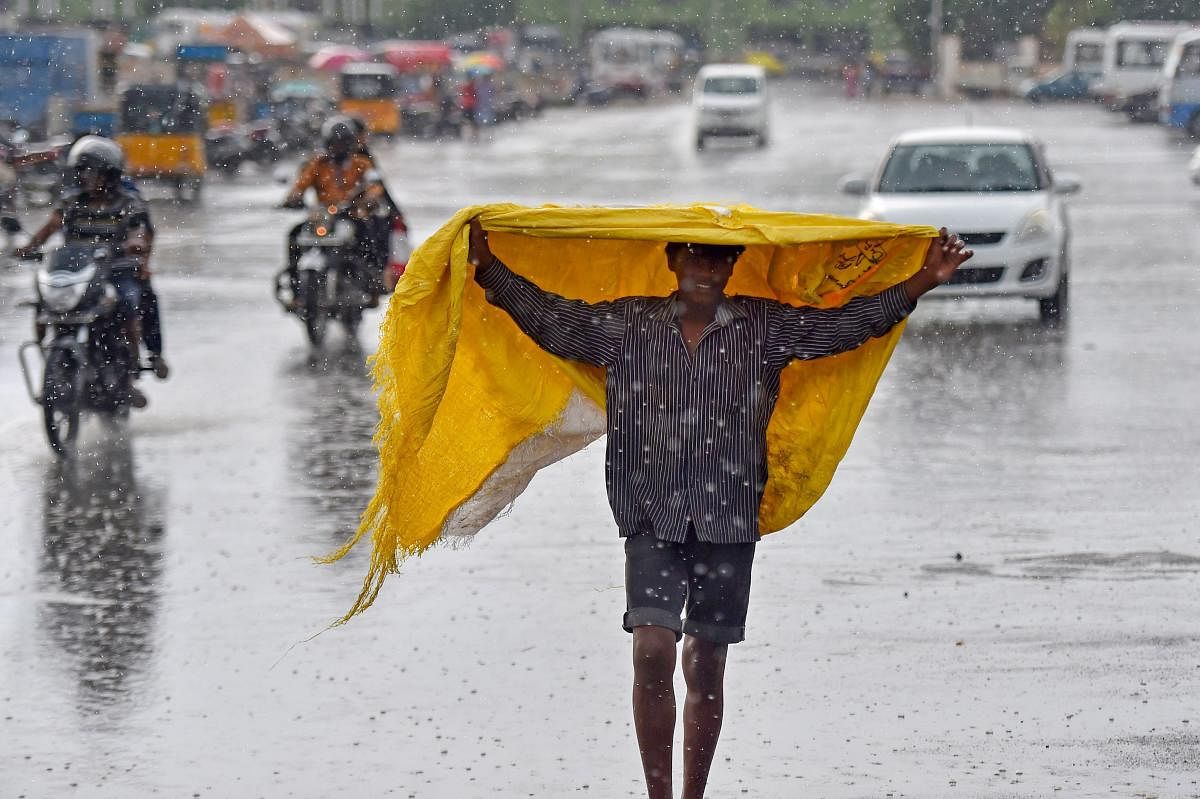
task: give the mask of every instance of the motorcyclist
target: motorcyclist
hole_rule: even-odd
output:
[[[61,230],[68,244],[95,244],[121,248],[110,267],[110,278],[118,296],[118,310],[132,361],[136,366],[132,376],[136,378],[140,369],[141,313],[145,288],[150,278],[148,263],[154,239],[154,230],[146,205],[138,195],[123,186],[124,157],[119,145],[107,138],[91,135],[80,138],[71,148],[66,163],[74,178],[74,186],[66,191],[49,219],[15,255],[23,257],[36,253],[53,234]],[[151,365],[158,377],[165,378],[169,370],[161,352],[161,338],[158,334],[156,347],[150,345]],[[146,407],[146,396],[135,387],[130,386],[130,403],[135,407]],[[40,341],[45,331],[40,329],[36,332]]]
[[[158,379],[166,379],[169,375],[170,370],[163,356],[163,341],[158,296],[152,284],[149,266],[149,255],[146,256],[146,269],[139,270],[142,287],[141,301],[138,307],[142,328],[142,341],[150,354],[151,366]],[[62,193],[66,195],[81,190],[79,175],[75,170],[64,168]],[[140,200],[143,199],[140,189],[129,175],[123,173],[120,178],[120,185],[123,190]],[[68,160],[71,149],[82,139],[93,134],[82,133],[74,138],[72,148],[68,148]]]
[[[381,277],[384,290],[390,293],[394,289],[395,283],[394,277],[388,270],[393,232],[398,220],[404,231],[408,229],[399,205],[393,198],[381,179],[378,184],[383,201],[377,204],[365,221],[365,226],[371,242],[371,261],[374,274]],[[379,166],[369,148],[369,128],[360,117],[348,117],[358,138],[357,153],[369,159],[377,172]]]
[[[357,224],[360,253],[367,262],[373,264],[371,237],[364,222],[384,196],[381,183],[377,180],[367,187],[375,167],[370,157],[361,153],[361,141],[350,118],[335,115],[326,121],[322,129],[323,151],[316,154],[304,164],[297,179],[282,204],[284,208],[303,209],[303,195],[309,188],[315,191],[318,202],[327,207],[338,206],[355,197],[349,215]],[[300,250],[296,242],[304,222],[293,227],[288,235],[287,266],[293,296],[292,307],[297,308],[301,301],[298,270]],[[369,306],[378,306],[379,286],[371,285]]]

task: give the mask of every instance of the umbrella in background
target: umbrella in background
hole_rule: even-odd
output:
[[[436,41],[393,40],[380,43],[370,51],[381,60],[392,65],[402,72],[420,67],[450,67],[452,62],[451,50],[446,44]]]
[[[460,68],[470,72],[502,71],[506,63],[498,56],[488,51],[481,51],[465,55],[459,63]]]
[[[324,71],[335,71],[339,70],[348,63],[368,61],[371,57],[365,50],[349,45],[328,45],[317,51],[308,61],[308,66],[314,69]]]

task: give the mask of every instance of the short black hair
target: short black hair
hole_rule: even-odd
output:
[[[669,261],[678,252],[685,249],[695,254],[716,259],[724,258],[735,262],[745,250],[744,245],[733,245],[687,242],[667,242],[665,249],[665,253]]]

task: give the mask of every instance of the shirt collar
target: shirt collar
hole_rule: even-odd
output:
[[[726,297],[717,308],[714,322],[721,326],[725,326],[737,320],[749,318],[749,314],[736,297]],[[649,315],[658,321],[669,324],[674,322],[681,314],[683,305],[678,296],[678,290],[664,299],[658,307],[651,310]]]

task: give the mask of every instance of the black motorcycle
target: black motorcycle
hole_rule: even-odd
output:
[[[61,456],[69,456],[76,440],[83,410],[92,411],[114,418],[124,418],[129,414],[131,379],[141,365],[134,362],[117,309],[119,299],[110,278],[115,259],[122,257],[120,248],[90,245],[68,244],[46,255],[39,253],[29,257],[40,262],[35,279],[37,299],[23,304],[33,307],[38,328],[48,332],[43,341],[27,341],[18,348],[19,359],[31,400],[42,407],[46,434],[51,447]],[[42,363],[40,393],[37,388],[37,368],[32,353],[37,353]]]
[[[275,296],[285,310],[295,314],[303,322],[310,345],[317,347],[323,343],[328,322],[332,319],[340,321],[348,337],[355,338],[365,308],[369,303],[373,277],[370,270],[369,251],[363,240],[363,225],[348,213],[346,207],[317,207],[310,208],[308,218],[301,227],[295,243],[298,249],[298,279],[293,287],[286,267],[275,276]]]

